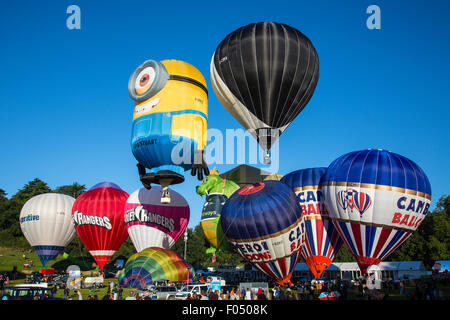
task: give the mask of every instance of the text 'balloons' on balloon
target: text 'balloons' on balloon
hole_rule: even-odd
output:
[[[289,281],[300,256],[300,251],[304,242],[304,231],[301,224],[301,209],[294,192],[282,182],[269,180],[245,186],[241,188],[228,199],[222,211],[221,224],[228,241],[236,252],[260,270],[281,284]]]
[[[332,222],[329,218],[327,209],[323,201],[323,195],[320,185],[320,181],[327,168],[323,167],[311,168],[298,170],[290,173],[284,176],[281,181],[289,186],[296,194],[301,207],[303,216],[302,223],[305,228],[305,243],[302,250],[302,255],[315,278],[319,278],[325,269],[330,265],[343,242]]]
[[[47,193],[35,196],[28,200],[21,209],[19,220],[21,229],[25,237],[38,255],[41,262],[44,267],[49,260],[54,259],[61,250],[73,239],[75,232],[71,214],[72,206],[76,199],[67,195],[54,193]]]
[[[317,52],[309,39],[298,30],[285,24],[270,22],[259,22],[244,26],[227,35],[218,46],[213,55],[210,66],[212,87],[220,102],[235,119],[254,136],[264,151],[268,152],[272,145],[278,137],[304,108],[312,96],[318,81],[319,73],[319,62]]]
[[[182,183],[184,179],[184,171],[191,169],[191,175],[198,175],[199,180],[203,180],[203,173],[208,174],[208,169],[204,157],[204,149],[206,145],[208,102],[208,94],[205,79],[198,69],[186,62],[175,60],[165,60],[161,61],[147,60],[135,69],[129,80],[128,87],[129,95],[135,102],[132,127],[131,144],[132,153],[138,162],[139,175],[142,183],[149,190],[151,183],[159,184],[165,188],[172,184]],[[150,171],[146,172],[147,167]]]
[[[76,199],[72,209],[72,216],[76,232],[81,240],[95,260],[99,268],[102,269],[127,238],[128,235],[124,221],[124,206],[129,195],[114,183],[108,182],[103,182],[93,186],[91,189],[83,193]]]
[[[163,192],[162,188],[158,186],[154,186],[149,190],[142,188],[133,192],[127,200],[125,206],[125,221],[127,230],[131,240],[138,253],[148,247],[159,247],[167,249],[173,246],[185,230],[188,224],[190,215],[190,209],[188,204],[182,195],[170,189],[171,199],[171,203],[161,203],[160,199]]]
[[[118,278],[119,285],[128,288],[144,289],[153,282],[162,280],[175,281],[192,282],[192,278],[194,270],[190,265],[181,258],[178,254],[171,250],[154,247],[150,247],[142,251],[131,256],[127,261]]]
[[[428,212],[431,200],[431,186],[427,177],[421,168],[417,164],[405,157],[389,151],[378,149],[369,149],[348,153],[338,158],[331,163],[323,177],[321,185],[330,216],[344,241],[356,259],[362,272],[365,273],[370,265],[376,265],[388,256],[406,240],[420,225]]]

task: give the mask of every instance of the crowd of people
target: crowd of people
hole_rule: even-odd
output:
[[[255,288],[223,286],[220,290],[211,289],[188,293],[184,299],[189,300],[316,300],[321,293],[336,292],[340,300],[391,300],[393,295],[399,296],[405,300],[444,300],[444,285],[441,280],[432,279],[408,280],[394,281],[390,279],[382,282],[381,288],[372,289],[367,286],[366,279],[361,278],[354,282],[344,281],[306,281],[301,283],[281,285],[274,285],[272,289],[259,287]],[[124,288],[113,281],[109,281],[107,285],[107,291],[101,290],[94,284],[87,290],[83,290],[84,296],[80,290],[73,290],[66,286],[59,287],[55,286],[51,287],[48,293],[55,297],[58,290],[63,290],[65,300],[160,300],[166,297],[159,297],[157,287],[152,287],[142,290],[132,290],[124,296]],[[7,274],[0,274],[0,289],[10,284],[10,280]],[[175,283],[165,282],[162,286],[175,286]],[[37,296],[33,299],[45,299],[46,297]],[[445,282],[448,286],[448,277]]]
[[[212,289],[208,289],[206,292],[202,289],[200,293],[194,292],[193,291],[192,296],[189,292],[185,300],[266,300],[268,299],[266,291],[262,288],[254,289],[244,288],[240,291],[233,287],[231,291],[222,292],[224,290]]]

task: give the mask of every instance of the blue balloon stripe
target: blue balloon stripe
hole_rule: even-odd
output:
[[[366,225],[365,228],[365,256],[371,256],[372,251],[374,244],[375,236],[377,231],[377,227]]]
[[[48,262],[49,261],[54,259],[64,247],[62,246],[41,245],[37,246],[33,246],[33,248],[38,256],[43,266],[45,266]]]
[[[282,177],[280,181],[286,184],[292,189],[307,186],[312,186],[319,185],[321,179],[327,168],[323,167],[319,167],[317,168],[311,168],[294,171]]]
[[[405,231],[399,230],[394,231],[396,232],[395,234],[389,242],[385,249],[383,251],[379,256],[378,258],[381,259],[383,259],[387,253],[391,250],[392,247],[396,245],[401,238],[405,233]]]
[[[431,196],[431,186],[428,179],[422,169],[414,162],[400,155],[385,150],[371,149],[351,152],[340,157],[331,163],[323,177],[323,182],[350,182],[392,186],[422,192]]]
[[[358,254],[358,250],[356,249],[351,236],[347,227],[347,223],[345,222],[339,221],[338,223],[346,241],[350,246],[350,249],[353,254]]]
[[[280,273],[276,264],[274,261],[272,261],[267,264],[270,269],[276,276],[276,277],[280,278],[283,276]]]
[[[290,261],[288,273],[290,273],[295,267],[297,263],[297,261],[298,255],[300,251],[298,251],[296,252],[289,257]]]
[[[323,220],[324,231],[325,237],[325,242],[322,246],[322,250],[321,254],[322,256],[326,256],[330,246],[331,241],[330,243],[333,228],[329,226],[332,225],[332,222],[328,220]]]
[[[245,199],[253,195],[240,195],[235,192],[226,203],[222,211],[221,221],[222,227],[228,238],[237,239],[253,239],[271,235],[289,227],[301,218],[301,210],[294,193],[285,185],[277,181],[278,185],[285,186],[274,193],[274,187],[270,188],[274,194],[268,194],[264,197],[253,198],[253,201],[239,201],[240,198]],[[271,184],[276,181],[267,181],[265,185]],[[265,188],[257,192],[258,193],[263,192]],[[233,201],[229,200],[234,197]]]
[[[307,240],[309,243],[312,255],[316,255],[317,254],[316,252],[315,237],[312,229],[312,225],[311,220],[305,220],[304,223],[306,232]]]

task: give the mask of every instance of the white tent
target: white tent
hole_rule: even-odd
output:
[[[381,262],[378,266],[381,271],[383,279],[391,279],[396,280],[420,278],[422,276],[431,274],[431,271],[427,271],[422,261],[387,261],[385,262]],[[325,271],[323,275],[324,278],[335,279],[339,277],[347,280],[356,279],[362,275],[356,262],[336,262],[331,264]],[[312,279],[312,274],[310,273],[306,263],[298,263],[296,267],[293,275],[303,279],[307,274]]]

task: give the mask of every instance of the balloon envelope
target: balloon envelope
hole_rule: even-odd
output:
[[[75,234],[75,230],[72,221],[71,210],[75,199],[67,195],[52,193],[48,193],[35,196],[28,200],[24,205],[20,214],[20,227],[25,237],[38,255],[44,267],[48,261],[54,259],[57,255],[73,238]]]
[[[129,195],[114,183],[108,182],[104,182],[95,185],[89,190],[83,193],[76,199],[72,209],[72,216],[76,231],[81,240],[95,260],[101,270],[126,239],[128,235],[124,221],[124,206]]]
[[[403,243],[418,227],[426,216],[428,212],[431,200],[431,187],[428,179],[420,167],[412,161],[396,153],[378,149],[370,149],[348,153],[338,158],[331,163],[323,177],[322,188],[327,206],[330,212],[330,216],[344,241],[356,259],[362,272],[365,273],[370,265],[376,265],[384,259]]]
[[[170,190],[171,202],[167,204],[161,202],[162,188],[158,186],[154,186],[149,190],[142,188],[132,193],[125,204],[125,222],[128,233],[138,253],[148,247],[158,247],[168,249],[173,246],[185,230],[188,224],[190,215],[190,208],[183,196],[173,190]]]
[[[304,241],[304,234],[301,224],[301,209],[294,192],[286,185],[278,181],[265,181],[242,187],[230,197],[223,208],[221,221],[223,230],[229,242],[237,253],[260,270],[281,284],[289,281],[300,256],[300,251]]]
[[[279,136],[303,109],[309,101],[315,89],[319,75],[319,64],[317,52],[309,39],[299,31],[289,25],[272,22],[260,22],[241,27],[228,35],[218,46],[213,55],[210,66],[212,87],[220,102],[241,125],[252,133],[263,149],[267,151]],[[269,129],[275,129],[273,133]]]
[[[142,251],[131,256],[127,261],[124,268],[120,273],[118,279],[119,285],[129,288],[145,289],[150,284],[154,281],[164,280],[192,282],[193,268],[181,258],[178,254],[171,250],[154,247],[150,247]]]
[[[205,203],[202,210],[201,221],[201,225],[205,236],[211,245],[207,252],[213,252],[217,249],[224,250],[229,250],[231,249],[222,230],[220,220],[222,209],[228,199],[239,187],[238,185],[231,180],[223,179],[214,169],[204,180],[202,184],[196,187],[196,190],[199,195],[206,195]]]
[[[284,176],[281,181],[289,186],[296,194],[300,205],[302,209],[303,220],[302,221],[305,227],[305,243],[302,250],[302,255],[315,278],[319,278],[325,269],[330,265],[333,260],[335,255],[342,245],[343,242],[328,215],[328,210],[324,207],[322,191],[319,184],[322,177],[326,170],[323,166],[322,168],[313,168],[298,170],[290,173]]]
[[[129,95],[135,102],[132,127],[131,144],[132,153],[138,162],[145,167],[151,169],[152,174],[168,170],[183,175],[185,171],[191,168],[193,163],[195,149],[203,150],[206,144],[207,118],[207,107],[208,97],[205,79],[198,69],[186,62],[175,60],[165,60],[161,61],[147,60],[135,69],[129,80]]]

